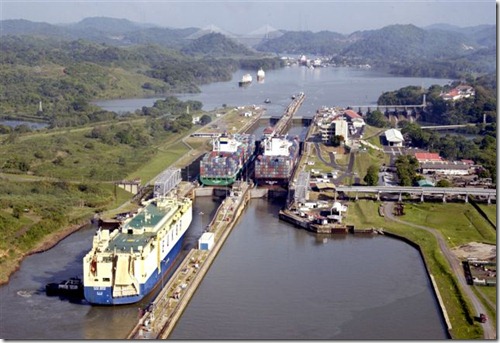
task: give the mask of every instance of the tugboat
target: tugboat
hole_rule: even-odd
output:
[[[50,283],[45,286],[46,296],[61,296],[71,298],[79,298],[83,299],[84,292],[83,291],[83,283],[81,279],[77,277],[73,277],[67,280],[64,280],[58,283]]]
[[[238,83],[240,87],[245,86],[251,83],[252,81],[252,76],[249,74],[244,74],[242,77],[242,78]]]

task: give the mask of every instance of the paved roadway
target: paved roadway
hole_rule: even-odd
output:
[[[456,256],[449,248],[440,232],[432,228],[419,225],[404,221],[397,218],[393,215],[394,202],[384,202],[384,214],[388,219],[410,226],[430,232],[437,240],[440,248],[457,278],[458,281],[465,294],[471,301],[475,312],[475,316],[479,316],[479,313],[487,313],[485,308],[479,299],[473,291],[470,285],[468,285],[464,275],[462,266],[460,261]],[[484,339],[496,339],[496,331],[489,319],[487,322],[482,324],[484,332]]]

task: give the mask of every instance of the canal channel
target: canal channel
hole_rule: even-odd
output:
[[[260,199],[252,200],[207,274],[171,335],[172,339],[430,339],[447,338],[444,326],[418,251],[402,242],[381,236],[318,236],[279,221],[277,215],[281,203]],[[41,291],[46,283],[80,274],[82,258],[89,248],[94,228],[87,227],[62,241],[48,252],[28,257],[7,285],[0,287],[2,306],[0,337],[10,339],[123,339],[137,321],[138,308],[147,306],[154,294],[140,303],[128,306],[110,307],[90,306],[84,302],[74,303],[47,296]],[[210,217],[218,206],[220,199],[198,197],[195,203],[195,217],[188,231],[186,251],[196,243]],[[299,126],[292,129],[291,134],[300,134],[305,129]]]

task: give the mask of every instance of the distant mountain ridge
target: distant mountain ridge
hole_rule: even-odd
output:
[[[282,53],[286,50],[303,49],[302,53],[314,53],[318,51],[306,51],[310,49],[315,50],[315,46],[332,44],[335,46],[322,49],[337,51],[338,47],[357,40],[379,31],[387,33],[390,27],[401,29],[409,27],[429,32],[438,30],[463,35],[476,42],[488,46],[496,43],[496,25],[482,25],[471,27],[462,27],[446,24],[436,24],[421,28],[411,25],[390,25],[378,30],[357,31],[347,35],[329,31],[312,32],[308,31],[290,31],[277,29],[269,25],[265,25],[251,32],[243,34],[235,34],[222,29],[213,24],[202,28],[182,28],[162,27],[152,24],[137,23],[129,20],[105,17],[88,17],[76,23],[60,25],[41,22],[35,22],[21,19],[7,20],[0,21],[1,26],[0,35],[21,35],[26,34],[43,35],[65,39],[85,39],[119,45],[140,44],[146,43],[163,45],[173,42],[178,45],[180,39],[195,39],[210,33],[220,33],[228,37],[248,46],[259,46],[259,50],[268,51],[275,50]],[[160,36],[164,34],[173,35],[177,40],[167,39]],[[311,46],[297,42],[301,40],[310,40]],[[292,45],[285,49],[286,44]]]
[[[257,52],[276,55],[290,54],[303,55],[301,54],[331,56],[336,64],[344,65],[359,64],[369,64],[375,66],[399,66],[410,63],[415,65],[432,61],[442,61],[446,59],[461,59],[459,64],[474,63],[481,66],[480,70],[494,71],[496,55],[492,53],[492,49],[496,49],[496,25],[482,25],[471,27],[460,27],[444,24],[437,24],[421,28],[411,24],[403,25],[399,24],[386,26],[380,29],[354,32],[350,34],[344,34],[328,31],[313,32],[309,31],[291,31],[279,30],[267,25],[246,34],[233,34],[213,25],[202,28],[166,28],[153,25],[135,23],[129,20],[101,17],[85,18],[76,24],[55,25],[24,20],[5,20],[0,22],[1,28],[0,35],[30,35],[38,37],[49,37],[64,40],[76,40],[81,39],[114,46],[157,45],[192,55],[223,57],[231,53],[239,55]]]

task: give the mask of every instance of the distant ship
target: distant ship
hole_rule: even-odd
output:
[[[244,74],[239,82],[239,86],[242,86],[247,85],[251,83],[253,79],[251,75],[249,74]]]
[[[265,78],[265,73],[263,69],[261,67],[257,72],[257,81],[259,82],[263,82]]]
[[[106,305],[128,304],[138,302],[155,288],[172,265],[175,259],[181,250],[184,236],[192,220],[192,201],[188,198],[181,198],[173,194],[165,196],[158,196],[146,202],[136,215],[122,223],[120,227],[113,230],[99,228],[94,235],[92,249],[83,257],[83,291],[85,299],[91,304]]]
[[[213,150],[205,155],[200,162],[200,182],[207,186],[227,186],[233,184],[240,175],[242,171],[251,161],[254,157],[255,145],[255,136],[248,134],[239,134],[229,135],[225,134],[214,139],[213,144]]]
[[[298,138],[290,140],[285,136],[277,136],[271,133],[270,135],[264,135],[266,136],[262,143],[264,147],[263,154],[257,156],[255,163],[255,179],[257,184],[272,184],[287,185],[298,160],[299,154],[299,142]]]
[[[322,64],[322,60],[318,58],[314,60],[313,60],[311,64],[314,68],[318,68],[323,66]]]

